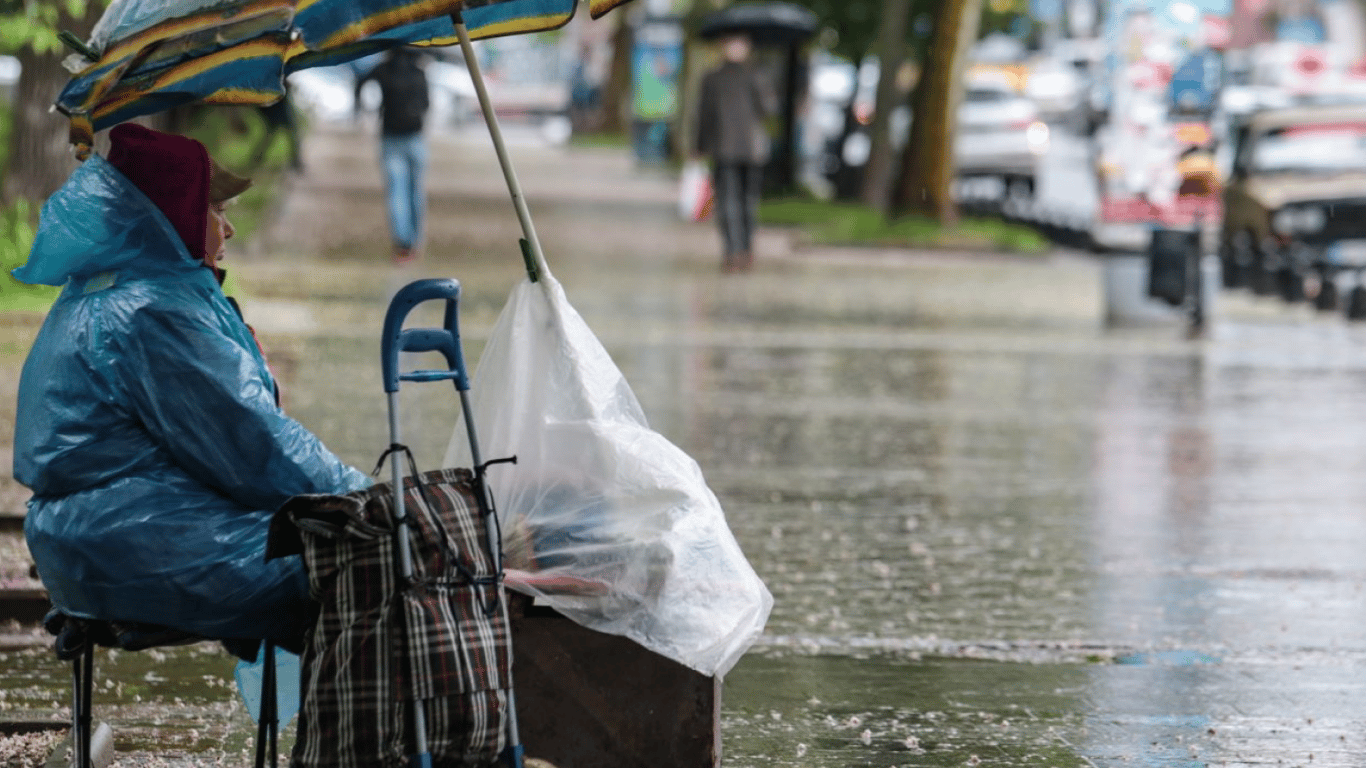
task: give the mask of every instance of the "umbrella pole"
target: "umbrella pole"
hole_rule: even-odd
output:
[[[475,88],[478,100],[518,218],[537,273],[544,274],[548,272],[543,251],[535,229],[533,221],[514,168],[511,162],[496,114],[491,101],[465,24],[457,11],[452,17],[462,53]]]
[[[524,234],[524,252],[534,263],[527,265],[534,281],[538,275],[547,273],[544,255],[530,213],[508,153],[467,29],[460,15],[457,11],[452,18],[465,62],[470,73],[488,130]],[[506,697],[508,712],[508,747],[504,757],[509,768],[524,768],[524,748],[521,742],[512,672],[509,668],[509,686]],[[476,468],[482,464],[467,394],[461,391],[462,405],[470,439],[473,463]],[[500,577],[503,569],[501,559],[501,543],[489,529],[490,547]],[[500,609],[511,633],[507,602],[500,597]]]

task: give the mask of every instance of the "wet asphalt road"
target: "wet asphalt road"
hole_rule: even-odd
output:
[[[725,680],[724,757],[727,766],[1165,766],[1254,765],[1355,766],[1366,764],[1366,571],[1361,564],[1366,545],[1366,330],[1268,301],[1228,296],[1207,338],[1189,341],[1175,324],[1123,330],[1104,327],[1099,261],[1061,251],[1044,258],[800,247],[787,232],[763,232],[753,274],[720,275],[711,227],[676,222],[668,175],[638,170],[617,150],[555,150],[521,134],[513,149],[552,269],[632,383],[654,427],[698,459],[745,551],[777,600],[764,638]],[[246,309],[281,368],[288,408],[347,460],[368,469],[387,440],[377,366],[379,322],[388,295],[409,278],[454,275],[465,283],[464,332],[472,361],[520,269],[512,207],[502,199],[489,147],[476,133],[437,143],[430,249],[419,265],[390,266],[370,139],[343,131],[316,137],[308,149],[310,175],[299,181],[271,233],[238,255]],[[124,751],[140,756],[168,749],[232,764],[250,733],[222,680],[231,666],[216,653],[175,651],[149,670],[125,653],[129,691],[110,691]],[[64,695],[62,669],[38,652],[19,652],[0,661],[0,708],[41,716]],[[446,391],[414,393],[404,414],[419,456],[440,456],[452,432],[454,399]]]

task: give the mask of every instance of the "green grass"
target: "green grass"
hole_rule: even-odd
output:
[[[594,148],[627,149],[632,147],[631,137],[627,134],[619,132],[604,132],[593,131],[589,132],[577,132],[571,135],[569,143],[571,147]]]
[[[40,204],[19,199],[10,206],[0,207],[0,312],[45,312],[60,291],[59,287],[31,286],[15,281],[10,272],[26,262],[36,229]],[[264,123],[250,110],[240,110],[235,117],[228,107],[204,111],[205,118],[185,132],[203,142],[218,161],[231,170],[246,172],[254,149],[264,133]],[[279,179],[288,163],[288,145],[286,137],[281,133],[273,140],[258,169],[253,172],[254,185],[236,200],[229,215],[239,240],[249,240],[265,221],[268,210],[275,200]],[[9,106],[0,102],[0,178],[3,178],[11,122]],[[237,284],[230,271],[225,293],[238,293]]]
[[[832,245],[856,245],[1000,251],[1027,254],[1043,253],[1049,249],[1048,241],[1033,229],[992,219],[964,218],[954,227],[945,227],[930,218],[910,216],[891,221],[869,207],[855,203],[821,201],[808,198],[785,198],[765,201],[760,206],[759,219],[763,224],[799,227],[812,243]]]

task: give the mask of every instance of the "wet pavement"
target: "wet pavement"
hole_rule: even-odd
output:
[[[724,681],[724,762],[729,766],[1356,766],[1366,764],[1366,436],[1366,330],[1265,299],[1226,295],[1208,336],[1190,341],[1177,324],[1118,330],[1104,327],[1100,261],[1064,251],[1043,257],[802,247],[789,232],[764,231],[754,273],[721,275],[712,227],[677,222],[669,175],[636,168],[621,150],[548,148],[529,132],[514,132],[513,153],[553,271],[632,383],[654,427],[695,457],[724,506],[738,540],[777,600],[764,637]],[[245,304],[282,376],[287,408],[347,460],[368,470],[387,441],[378,359],[378,333],[388,295],[412,278],[449,275],[463,280],[462,332],[473,361],[521,267],[517,226],[486,138],[474,132],[435,141],[430,248],[417,265],[390,265],[372,137],[340,129],[315,136],[307,148],[308,176],[298,179],[269,232],[235,256]],[[251,728],[230,690],[231,662],[209,646],[105,658],[96,714],[114,724],[120,752],[136,760],[170,756],[170,764],[246,764]],[[53,718],[65,697],[65,670],[40,649],[15,650],[0,658],[0,719]],[[404,395],[404,430],[425,464],[439,460],[452,433],[456,403],[448,389],[431,386]],[[32,323],[6,317],[0,386],[11,392]]]

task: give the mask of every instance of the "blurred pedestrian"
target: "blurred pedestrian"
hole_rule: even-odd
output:
[[[722,239],[724,272],[747,271],[753,264],[753,235],[765,164],[769,158],[770,142],[765,123],[776,110],[776,100],[768,83],[750,63],[751,43],[746,35],[733,35],[722,40],[723,63],[702,79],[696,136],[696,154],[710,159],[715,200],[714,211]]]
[[[355,98],[359,109],[361,89],[370,80],[377,81],[381,91],[381,162],[385,180],[388,212],[396,262],[405,263],[415,258],[423,231],[425,207],[425,173],[428,156],[423,134],[423,124],[429,105],[428,83],[419,53],[409,47],[398,47],[389,51],[382,62],[355,82]]]

